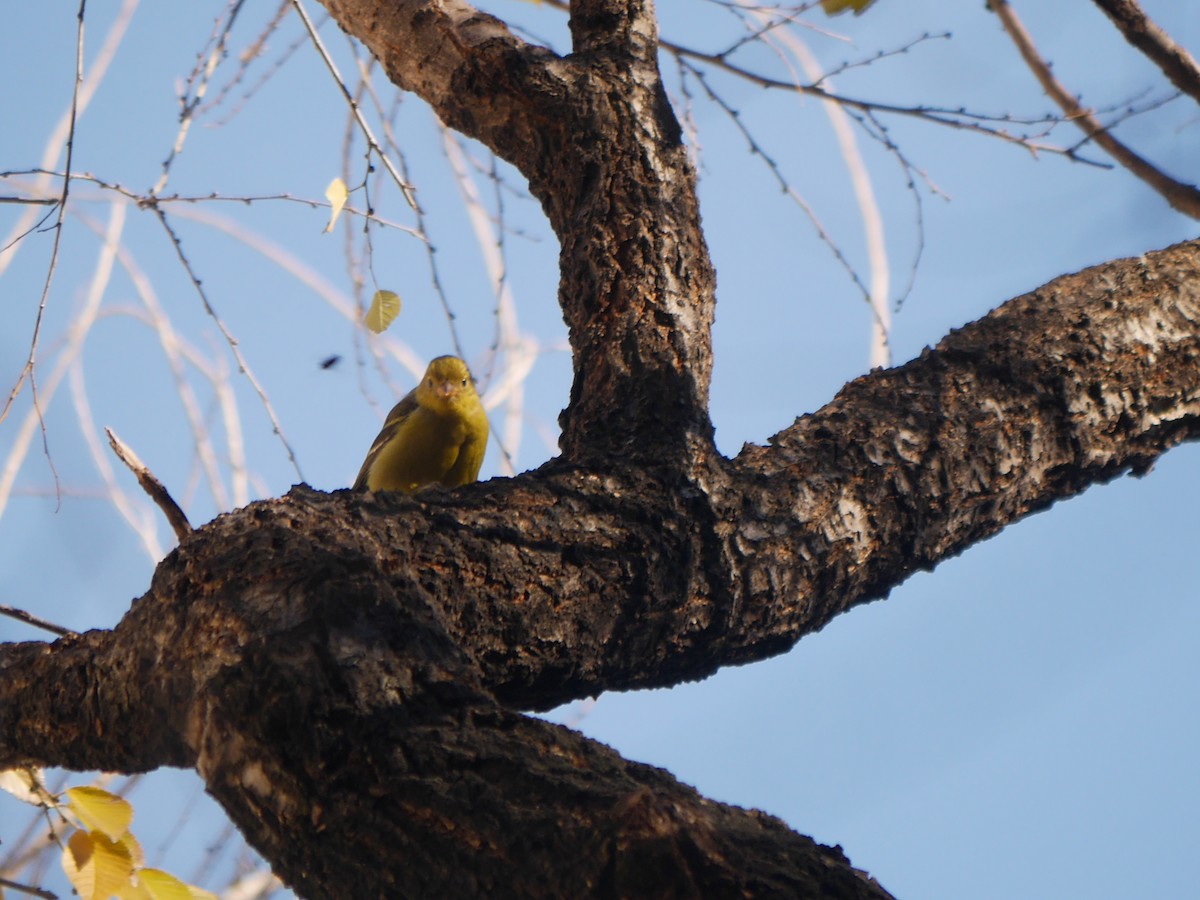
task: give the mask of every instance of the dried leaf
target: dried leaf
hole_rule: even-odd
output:
[[[837,15],[849,10],[852,10],[856,16],[861,14],[875,2],[875,0],[821,0],[821,5],[827,16],[832,16]]]
[[[0,788],[24,802],[40,806],[44,801],[41,787],[40,770],[29,768],[17,768],[0,771]]]
[[[325,196],[331,205],[331,212],[329,221],[324,231],[327,233],[332,232],[348,198],[348,190],[346,184],[340,177],[336,177],[330,183],[325,192]]]
[[[401,306],[401,299],[395,292],[384,290],[377,290],[372,298],[371,304],[365,316],[364,322],[369,329],[378,334],[387,329],[400,312]]]

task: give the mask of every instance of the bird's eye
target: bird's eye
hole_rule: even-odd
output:
[[[462,386],[465,387],[467,386],[469,378],[465,377],[462,380]]]
[[[434,379],[430,378],[427,383],[431,389],[434,385]]]

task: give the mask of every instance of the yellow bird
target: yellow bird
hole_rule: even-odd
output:
[[[441,356],[432,361],[420,383],[392,409],[366,457],[354,485],[355,490],[390,490],[413,493],[435,482],[450,488],[476,481],[485,451],[489,430],[488,421],[465,361],[453,356]]]

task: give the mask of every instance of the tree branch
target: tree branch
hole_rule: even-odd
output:
[[[171,526],[178,540],[182,539],[193,530],[191,525],[183,511],[161,482],[129,447],[123,443],[111,428],[105,428],[112,449],[118,457],[136,477],[139,484],[160,509]]]
[[[191,534],[159,566],[150,590],[112,631],[0,647],[0,767],[31,764],[140,771],[162,765],[193,765],[250,840],[304,896],[574,896],[594,890],[612,896],[681,894],[885,897],[843,858],[765,817],[710,803],[656,770],[622,761],[606,748],[511,709],[545,707],[601,690],[674,683],[779,652],[854,604],[881,597],[916,569],[927,568],[1039,508],[1125,471],[1143,472],[1164,450],[1200,433],[1200,241],[1063,277],[962,329],[908,365],[858,378],[827,407],[735,458],[662,456],[656,465],[596,469],[559,459],[526,476],[415,497],[295,490],[219,518]],[[399,853],[403,870],[380,872],[376,861]]]
[[[796,834],[771,817],[707,801],[660,770],[633,763],[570,730],[505,710],[481,690],[474,661],[453,644],[438,610],[423,598],[426,573],[410,568],[398,593],[355,533],[328,519],[315,532],[304,522],[306,505],[332,502],[353,510],[355,494],[330,497],[301,490],[289,500],[254,505],[195,531],[159,569],[151,589],[112,632],[93,632],[53,644],[0,645],[0,763],[57,760],[73,767],[139,770],[159,765],[193,765],[250,841],[304,898],[375,897],[771,896],[882,899],[889,895],[833,849]],[[290,507],[291,527],[272,514]]]
[[[422,98],[448,126],[480,141],[513,163],[530,157],[534,147],[544,152],[562,141],[563,123],[554,114],[571,90],[574,67],[544,47],[529,44],[512,34],[504,23],[461,0],[401,0],[383,5],[374,0],[321,0],[340,26],[360,40],[382,65],[392,82]]]
[[[1119,140],[1054,77],[1048,64],[1042,59],[1025,28],[1007,0],[987,0],[987,8],[996,13],[1024,60],[1047,94],[1080,129],[1106,151],[1118,162],[1164,197],[1172,208],[1195,219],[1200,219],[1200,191],[1196,186],[1175,180],[1136,153]]]
[[[61,636],[73,634],[72,630],[57,625],[21,609],[5,605],[0,605],[0,614]]]
[[[1128,42],[1154,62],[1174,85],[1200,103],[1200,66],[1188,51],[1179,45],[1150,19],[1135,0],[1093,0],[1096,4],[1112,21]]]

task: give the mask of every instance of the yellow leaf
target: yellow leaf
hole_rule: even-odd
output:
[[[856,16],[862,13],[876,1],[874,0],[821,0],[821,4],[824,11],[828,16],[835,16],[848,10],[852,10]]]
[[[86,828],[103,833],[112,840],[119,840],[127,831],[133,815],[133,808],[129,803],[120,797],[98,788],[86,786],[67,789],[68,805]]]
[[[377,290],[373,296],[371,303],[364,320],[367,327],[377,334],[387,329],[400,312],[401,306],[401,299],[395,292],[384,290]]]
[[[145,865],[145,860],[144,853],[139,843],[132,833],[127,831],[120,839],[117,843],[126,848],[129,853],[134,866],[139,867]]]
[[[121,900],[153,900],[153,897],[147,889],[139,883],[130,881],[120,888],[114,896]]]
[[[340,177],[336,177],[330,183],[326,190],[325,195],[331,206],[331,213],[329,221],[324,231],[327,233],[332,231],[338,218],[341,213],[348,198],[348,190],[346,184]]]
[[[188,885],[188,890],[190,891],[192,900],[220,900],[217,895],[198,887],[192,885]]]
[[[127,883],[133,870],[132,861],[126,848],[100,834],[80,830],[72,834],[62,855],[62,865],[65,873],[82,900],[106,900]]]
[[[152,900],[192,900],[192,892],[186,884],[168,873],[161,870],[149,868],[140,870],[137,874],[139,884],[147,890]]]

